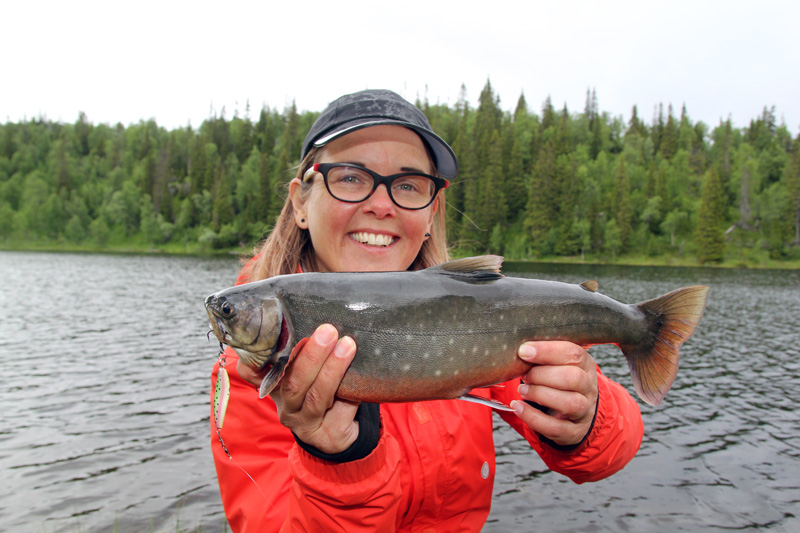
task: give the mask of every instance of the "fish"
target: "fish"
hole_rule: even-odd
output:
[[[329,323],[356,342],[357,352],[335,395],[344,400],[380,403],[462,398],[486,403],[469,394],[474,389],[496,385],[523,375],[533,366],[517,356],[518,347],[526,341],[564,340],[586,347],[602,344],[616,344],[626,358],[636,393],[646,404],[660,405],[677,376],[680,346],[696,331],[704,312],[710,288],[703,285],[688,286],[637,304],[624,304],[600,293],[595,280],[578,284],[504,276],[501,272],[503,258],[494,254],[458,259],[417,271],[389,272],[305,273],[278,276],[225,289],[206,297],[205,304],[211,327],[218,340],[236,350],[241,361],[258,371],[268,370],[261,384],[259,395],[264,398],[277,385],[291,359],[319,325]]]

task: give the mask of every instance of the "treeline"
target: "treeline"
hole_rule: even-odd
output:
[[[680,256],[701,262],[759,262],[759,258],[800,260],[800,137],[793,139],[786,126],[777,122],[774,108],[766,109],[745,128],[735,128],[728,119],[712,128],[701,122],[693,122],[685,109],[659,106],[648,124],[634,105],[628,120],[600,111],[595,91],[588,91],[583,113],[554,108],[548,98],[536,114],[521,95],[513,113],[503,111],[488,81],[475,108],[468,106],[465,87],[455,106],[416,102],[458,155],[462,171],[447,193],[449,237],[460,253],[498,252],[513,258],[590,255],[611,260],[623,255]],[[196,250],[249,246],[267,234],[285,199],[285,185],[299,161],[302,139],[318,112],[298,113],[295,105],[283,110],[261,109],[258,116],[211,116],[196,130],[189,127],[169,131],[150,121],[128,126],[90,123],[82,112],[73,125],[40,119],[0,125],[0,243],[7,246],[64,245],[103,247],[125,244],[137,247]]]

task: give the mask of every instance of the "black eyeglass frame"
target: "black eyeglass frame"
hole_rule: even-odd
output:
[[[316,163],[309,170],[320,173],[323,177],[326,188],[331,196],[340,201],[348,203],[360,203],[370,198],[381,184],[385,184],[389,196],[393,203],[402,209],[413,210],[419,210],[428,207],[435,199],[440,190],[449,188],[449,181],[443,178],[419,172],[406,172],[385,176],[377,173],[363,166],[351,163]],[[373,178],[373,186],[370,192],[363,198],[359,200],[348,200],[337,197],[331,190],[328,183],[328,170],[341,167],[352,168],[366,172]],[[434,185],[434,190],[428,203],[420,207],[408,207],[400,205],[395,199],[391,191],[391,184],[397,179],[410,176],[421,176],[430,179]],[[304,179],[308,179],[310,173],[308,170]]]

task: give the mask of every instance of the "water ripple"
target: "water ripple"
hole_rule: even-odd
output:
[[[13,310],[0,324],[0,352],[7,378],[0,385],[4,419],[0,432],[0,522],[8,531],[107,531],[222,530],[224,522],[208,442],[208,382],[217,347],[206,338],[208,327],[202,307],[202,297],[232,283],[238,268],[236,260],[103,255],[0,253],[0,307]],[[800,337],[796,323],[800,310],[800,272],[725,271],[708,269],[535,265],[528,276],[574,282],[597,279],[602,292],[627,303],[645,300],[687,284],[704,283],[712,287],[709,306],[698,333],[681,350],[681,369],[671,392],[659,408],[641,405],[646,431],[640,454],[620,473],[602,482],[577,485],[550,471],[509,426],[495,417],[497,468],[494,503],[485,531],[532,530],[532,523],[552,531],[693,531],[740,529],[780,531],[800,531],[800,416],[795,404],[800,382]],[[598,346],[591,351],[606,375],[632,391],[626,363],[616,347]]]

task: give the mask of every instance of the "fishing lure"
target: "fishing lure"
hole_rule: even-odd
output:
[[[222,438],[221,433],[230,396],[230,381],[227,370],[225,369],[226,357],[224,350],[224,346],[220,342],[219,367],[217,374],[213,406],[213,413],[216,432],[221,445],[227,456],[232,459],[231,455],[226,447]]]

